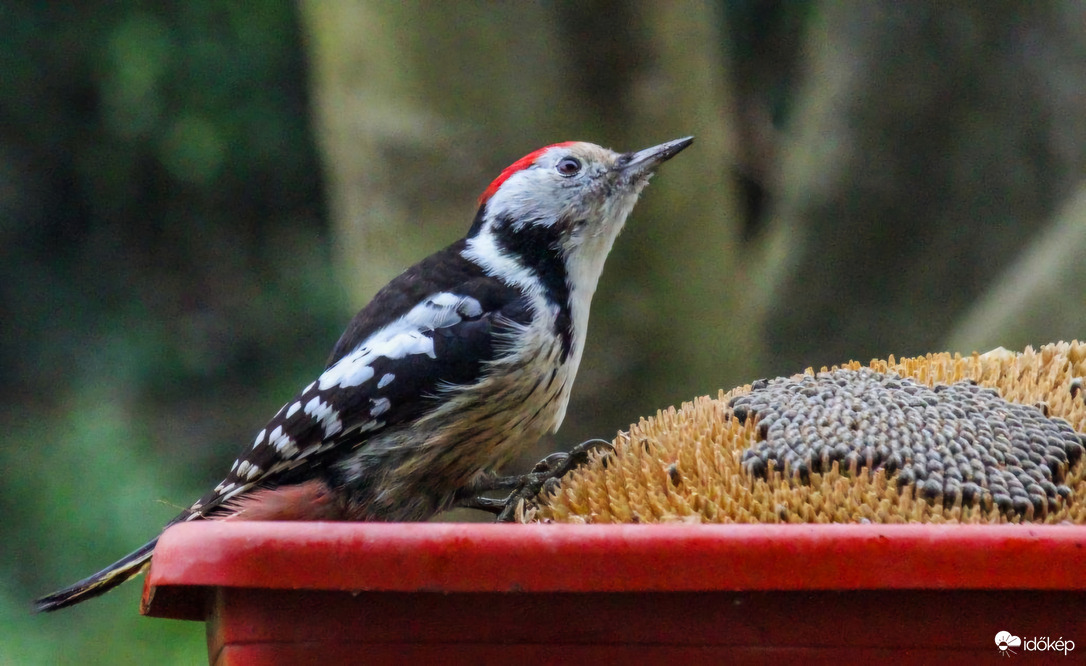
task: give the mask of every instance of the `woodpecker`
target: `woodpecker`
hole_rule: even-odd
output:
[[[481,195],[475,218],[466,236],[408,269],[379,291],[348,325],[320,376],[281,408],[234,463],[224,480],[166,525],[197,519],[419,521],[459,504],[483,506],[472,499],[495,483],[494,471],[561,425],[585,344],[591,302],[608,253],[655,168],[693,143],[690,136],[636,152],[619,153],[585,142],[562,142],[533,151],[503,170]],[[54,611],[100,595],[141,572],[150,560],[158,537],[96,574],[36,601],[36,611]]]

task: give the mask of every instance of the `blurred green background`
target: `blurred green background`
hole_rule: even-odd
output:
[[[53,616],[30,616],[30,600],[102,567],[155,535],[160,525],[217,481],[263,422],[317,373],[349,316],[395,273],[466,231],[477,196],[502,167],[540,145],[580,138],[628,151],[693,133],[696,145],[660,171],[618,242],[596,296],[589,344],[563,431],[528,457],[614,432],[654,410],[763,377],[854,359],[1008,347],[1083,337],[1086,324],[1086,10],[1082,2],[994,3],[827,1],[452,3],[342,1],[166,3],[88,0],[71,9],[42,1],[0,4],[0,411],[1,663],[197,663],[206,658],[202,625],[139,618],[139,583]]]

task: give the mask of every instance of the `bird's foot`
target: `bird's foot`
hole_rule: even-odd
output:
[[[530,502],[542,492],[555,492],[560,479],[572,470],[588,461],[591,451],[603,447],[613,451],[611,442],[601,439],[592,439],[574,446],[568,453],[562,452],[552,453],[540,461],[527,474],[501,477],[493,475],[484,476],[457,498],[457,505],[495,513],[497,522],[513,522],[521,505]],[[511,491],[504,499],[485,497],[481,494],[493,490],[507,490]]]

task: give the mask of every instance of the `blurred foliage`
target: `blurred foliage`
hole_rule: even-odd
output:
[[[5,471],[0,506],[4,514],[3,588],[0,592],[0,663],[197,663],[206,653],[201,627],[143,620],[134,613],[140,585],[134,583],[93,605],[50,616],[29,616],[30,598],[82,576],[140,544],[217,477],[276,403],[322,366],[322,351],[335,340],[347,304],[331,270],[320,170],[309,127],[305,64],[294,7],[290,2],[228,3],[91,2],[69,4],[7,3],[0,7],[0,292],[4,322],[0,353],[4,430],[0,464]]]
[[[772,353],[771,374],[836,363],[846,358],[865,360],[893,353],[904,357],[942,349],[957,321],[1041,234],[1083,181],[1086,165],[1086,41],[1082,28],[1086,6],[1079,2],[965,4],[848,1],[825,3],[806,33],[807,75],[779,153],[777,204],[770,231],[789,247],[768,300],[770,311],[765,327]],[[955,338],[956,351],[967,353],[997,337],[1010,349],[1081,335],[1086,314],[1081,307],[1077,325],[1052,326],[1053,320],[1041,316],[1031,336]],[[1086,304],[1086,285],[1068,283],[1070,300]]]
[[[202,627],[137,617],[138,583],[57,615],[29,616],[30,599],[83,576],[138,546],[210,484],[281,402],[312,378],[351,312],[396,272],[464,232],[474,212],[475,196],[502,167],[536,146],[582,138],[627,151],[692,133],[698,141],[654,180],[617,245],[599,288],[584,362],[562,434],[530,455],[615,431],[659,408],[763,376],[843,361],[936,351],[949,340],[957,351],[1084,337],[1086,309],[1081,191],[1086,157],[1086,49],[1083,5],[1068,1],[977,6],[883,0],[539,3],[211,2],[90,1],[71,6],[25,3],[0,4],[0,366],[3,551],[0,592],[0,663],[195,663],[205,658]]]

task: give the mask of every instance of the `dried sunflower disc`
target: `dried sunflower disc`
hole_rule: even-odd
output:
[[[875,360],[865,367],[856,362],[740,387],[714,398],[704,397],[644,419],[614,440],[614,452],[570,473],[525,513],[525,520],[573,522],[855,522],[1086,523],[1086,391],[1076,390],[1086,374],[1086,344],[1060,342],[1017,354],[1002,349],[966,357],[938,353],[916,358]]]

